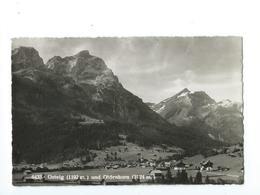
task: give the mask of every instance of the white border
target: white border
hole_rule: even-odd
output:
[[[185,0],[180,1],[170,0],[100,0],[91,1],[83,0],[57,1],[51,0],[10,0],[5,2],[1,1],[0,10],[0,103],[0,194],[32,194],[61,193],[66,194],[77,193],[120,194],[154,194],[171,193],[194,194],[243,194],[247,193],[256,194],[260,192],[259,178],[260,168],[260,156],[259,152],[260,146],[259,113],[260,109],[259,104],[260,53],[259,46],[260,41],[259,22],[259,8],[257,1],[225,0],[193,0],[189,1]],[[234,185],[228,186],[134,186],[97,187],[93,186],[59,187],[12,187],[11,182],[11,75],[10,66],[11,38],[16,37],[69,37],[124,36],[222,36],[231,35],[244,36],[244,81],[245,151],[245,184],[241,186]]]

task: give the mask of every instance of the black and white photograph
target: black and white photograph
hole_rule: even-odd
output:
[[[12,182],[14,186],[99,185],[173,185],[184,184],[188,185],[205,184],[244,184],[244,174],[243,75],[243,38],[239,36],[171,36],[167,37],[153,36],[142,37],[109,37],[19,38],[13,38],[11,52],[12,96]]]
[[[258,86],[260,82],[260,54],[259,2],[255,0],[248,1],[242,0],[195,0],[141,0],[65,0],[1,0],[0,5],[0,194],[11,195],[49,194],[78,195],[167,195],[171,194],[192,195],[258,195],[260,191],[259,179],[260,167],[260,134],[259,127],[260,93]]]

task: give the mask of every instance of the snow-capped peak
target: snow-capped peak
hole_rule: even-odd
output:
[[[176,97],[179,98],[185,96],[188,94],[189,94],[189,92],[186,92],[182,93]]]
[[[229,107],[233,105],[232,101],[228,99],[224,99],[226,100],[223,100],[217,103],[219,106],[225,107]]]
[[[186,88],[184,89],[177,94],[176,97],[177,98],[185,96],[191,92],[189,89]]]

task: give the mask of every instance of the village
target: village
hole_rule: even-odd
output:
[[[148,183],[167,184],[173,183],[188,184],[195,184],[210,183],[214,184],[221,183],[239,183],[243,182],[243,162],[242,158],[243,152],[243,148],[239,146],[234,146],[221,150],[214,150],[215,155],[206,158],[201,155],[197,155],[190,157],[185,157],[181,151],[175,150],[173,154],[173,149],[163,149],[158,147],[150,151],[131,144],[126,145],[131,148],[131,156],[125,146],[120,147],[113,147],[104,151],[91,151],[92,161],[86,163],[87,157],[83,156],[79,158],[65,161],[61,163],[55,164],[42,163],[40,164],[21,164],[14,166],[13,173],[13,181],[22,185],[26,183],[41,184],[47,183],[71,184],[105,184],[107,185]],[[56,174],[65,176],[72,175],[77,175],[73,180],[69,179],[50,179],[45,175]],[[103,175],[128,176],[123,179],[119,177],[114,177],[120,179],[108,179]],[[96,175],[102,175],[99,177],[87,177]],[[100,178],[98,179],[90,179],[92,178]]]

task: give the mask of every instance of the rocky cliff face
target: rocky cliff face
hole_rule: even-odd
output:
[[[58,74],[65,75],[72,77],[78,83],[85,83],[95,85],[103,85],[101,84],[112,87],[111,86],[119,84],[119,82],[117,78],[113,73],[106,65],[104,61],[100,58],[93,56],[89,54],[89,51],[82,51],[75,55],[63,58],[56,56],[50,59],[46,64],[47,68]]]
[[[85,92],[88,97],[88,102],[92,102],[89,106],[90,111],[99,118],[107,120],[119,120],[136,123],[143,123],[147,120],[150,123],[154,119],[159,120],[156,122],[167,124],[164,120],[154,113],[143,103],[141,99],[135,96],[123,88],[117,77],[113,74],[112,70],[108,68],[102,59],[94,56],[90,55],[88,51],[82,51],[75,55],[63,58],[57,56],[50,59],[46,65],[49,70],[63,77],[67,77],[71,79]]]
[[[39,55],[38,51],[33,48],[29,47],[21,47],[13,50],[12,51],[12,71],[14,72],[18,70],[29,68],[37,68],[39,69],[44,68],[44,64],[42,59]]]
[[[171,123],[181,127],[191,127],[200,130],[204,129],[201,133],[208,135],[212,139],[225,142],[232,143],[242,142],[243,132],[243,118],[241,110],[241,105],[237,103],[233,103],[229,100],[225,100],[220,102],[217,102],[210,97],[203,91],[196,92],[192,92],[187,89],[185,89],[173,96],[153,106],[152,105],[152,109],[158,113],[167,120]]]

